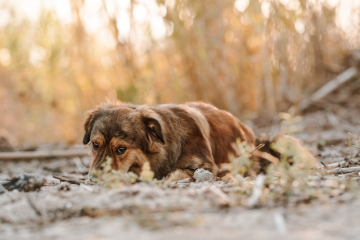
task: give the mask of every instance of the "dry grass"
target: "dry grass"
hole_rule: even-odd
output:
[[[105,24],[100,32],[92,32],[87,29],[89,19],[83,16],[85,1],[71,2],[72,22],[63,23],[53,11],[42,10],[37,21],[31,21],[25,18],[9,4],[5,2],[0,5],[1,11],[9,14],[11,20],[0,26],[0,96],[1,126],[11,132],[19,143],[36,143],[50,141],[80,142],[82,131],[80,127],[85,111],[107,98],[142,103],[182,102],[192,100],[201,100],[210,102],[239,116],[249,113],[270,112],[287,109],[315,90],[350,65],[350,50],[359,46],[336,23],[337,6],[330,6],[324,1],[287,1],[249,1],[247,8],[240,11],[235,8],[238,1],[167,1],[157,0],[155,5],[157,20],[165,25],[165,34],[158,39],[154,34],[151,18],[147,18],[141,24],[135,21],[134,14],[138,9],[145,9],[144,15],[148,17],[150,9],[144,2],[132,0],[129,8],[120,10],[130,18],[131,32],[124,37],[124,29],[119,28],[122,20],[104,5],[91,17],[101,17]],[[353,28],[352,36],[359,36],[359,28]],[[354,16],[360,9],[353,9]]]
[[[315,199],[324,199],[342,197],[349,199],[358,197],[359,192],[357,188],[359,167],[347,168],[350,166],[358,166],[359,159],[358,152],[353,149],[359,149],[359,141],[357,136],[350,134],[347,144],[348,148],[342,152],[344,160],[340,168],[331,169],[339,166],[332,164],[332,168],[320,168],[319,163],[305,146],[297,139],[283,133],[294,133],[294,130],[298,131],[300,128],[296,127],[302,117],[289,113],[281,113],[282,121],[280,125],[282,130],[273,141],[271,148],[282,155],[275,161],[266,168],[265,173],[256,177],[252,177],[257,170],[256,166],[250,157],[253,150],[248,147],[246,143],[236,143],[236,149],[242,156],[238,158],[233,158],[228,168],[235,177],[234,186],[232,190],[232,202],[236,205],[244,205],[249,207],[264,206],[285,206],[309,202]]]

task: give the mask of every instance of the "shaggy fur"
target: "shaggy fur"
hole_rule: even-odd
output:
[[[232,144],[238,138],[254,146],[255,140],[253,131],[228,112],[218,109],[212,105],[200,102],[194,102],[178,105],[170,104],[150,106],[146,105],[136,105],[118,102],[103,104],[90,111],[84,124],[85,133],[83,143],[92,145],[93,159],[90,169],[98,168],[105,160],[107,156],[113,158],[112,168],[122,172],[132,171],[139,174],[144,163],[148,160],[156,178],[160,179],[167,176],[172,172],[178,169],[192,177],[195,170],[202,167],[217,176],[220,164],[229,162],[228,157],[230,153],[235,154]]]

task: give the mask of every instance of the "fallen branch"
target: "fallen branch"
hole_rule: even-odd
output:
[[[347,173],[360,172],[360,167],[350,167],[348,168],[337,168],[327,171],[329,173],[339,174],[343,173]]]
[[[80,179],[74,178],[76,177],[65,176],[57,175],[53,175],[53,177],[60,180],[61,181],[69,182],[70,183],[79,185],[85,181],[86,179],[87,178]]]
[[[354,67],[351,67],[346,70],[333,79],[328,82],[322,87],[318,90],[308,99],[304,99],[299,105],[299,110],[303,110],[307,108],[314,103],[322,99],[338,88],[343,84],[350,80],[359,73],[357,71]]]
[[[80,157],[89,156],[90,154],[89,150],[85,149],[79,149],[75,150],[55,150],[43,151],[45,150],[38,151],[34,151],[4,152],[0,152],[0,160],[19,160],[40,159],[61,158],[65,158]]]

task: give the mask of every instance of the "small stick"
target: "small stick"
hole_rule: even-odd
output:
[[[350,167],[348,168],[337,168],[327,171],[329,173],[339,174],[343,173],[347,173],[360,172],[360,167]]]
[[[327,169],[332,168],[343,167],[346,163],[346,161],[332,162],[334,163],[325,164],[323,161],[319,162],[323,165],[321,166],[316,167],[319,169],[323,168],[323,167]]]
[[[282,212],[278,212],[274,214],[274,217],[275,225],[279,233],[283,234],[287,233],[287,225],[285,220],[284,213]]]
[[[93,188],[82,183],[80,183],[80,187],[81,187],[91,192],[93,192]]]
[[[39,208],[38,208],[32,199],[27,195],[25,195],[25,196],[30,207],[33,209],[36,214],[36,215],[41,217],[43,215]]]
[[[53,175],[53,177],[62,181],[64,181],[74,184],[80,185],[80,184],[84,182],[80,180],[73,177],[62,176],[58,175]]]
[[[262,192],[265,180],[265,176],[264,175],[260,175],[256,177],[255,184],[253,188],[252,194],[248,200],[247,202],[247,206],[250,207],[254,207],[258,202],[262,194]]]
[[[250,153],[251,154],[265,146],[265,144],[263,143],[261,143],[253,149]]]
[[[213,185],[208,189],[215,194],[220,197],[220,200],[221,204],[225,205],[229,205],[230,201],[230,199],[227,194],[226,194],[218,187]]]

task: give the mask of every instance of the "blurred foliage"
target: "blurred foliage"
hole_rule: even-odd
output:
[[[131,172],[129,172],[122,174],[119,171],[112,169],[111,165],[112,163],[112,158],[108,157],[107,157],[106,161],[105,161],[101,164],[102,168],[103,169],[93,169],[91,172],[91,182],[101,184],[107,188],[116,188],[136,183],[138,177],[135,173]],[[146,173],[151,172],[149,169],[146,169]]]
[[[282,113],[281,131],[272,141],[270,147],[275,151],[280,153],[279,159],[266,166],[264,173],[255,176],[258,169],[251,156],[254,151],[246,142],[237,142],[234,149],[242,155],[237,158],[230,158],[231,162],[226,167],[232,175],[231,178],[238,187],[233,189],[233,193],[231,202],[235,205],[240,204],[250,207],[269,206],[291,206],[301,203],[309,202],[315,199],[328,199],[334,197],[341,197],[353,199],[357,196],[358,190],[354,187],[357,184],[355,179],[335,176],[329,171],[317,167],[318,162],[308,149],[298,139],[283,133],[289,133],[296,129],[294,126],[299,122],[299,118],[290,111],[287,113]],[[358,147],[358,137],[354,135],[350,135],[349,142],[349,147],[355,148]],[[355,160],[351,163],[355,164]]]
[[[185,101],[200,100],[212,103],[237,115],[249,113],[270,112],[287,109],[348,67],[346,61],[351,49],[356,47],[356,41],[350,41],[336,22],[337,4],[329,5],[327,1],[283,0],[225,0],[221,1],[157,0],[151,1],[129,0],[126,6],[97,1],[101,6],[94,15],[86,17],[84,13],[90,1],[70,1],[72,20],[67,22],[60,19],[54,10],[44,8],[36,20],[26,19],[16,9],[16,5],[3,1],[0,6],[0,110],[2,114],[0,127],[10,132],[22,143],[38,143],[46,141],[64,141],[68,143],[80,142],[85,111],[107,98],[138,103],[180,103]],[[97,32],[88,29],[97,17],[105,23]],[[352,36],[358,36],[360,28],[352,28]],[[8,15],[8,21],[2,21],[4,17]]]

